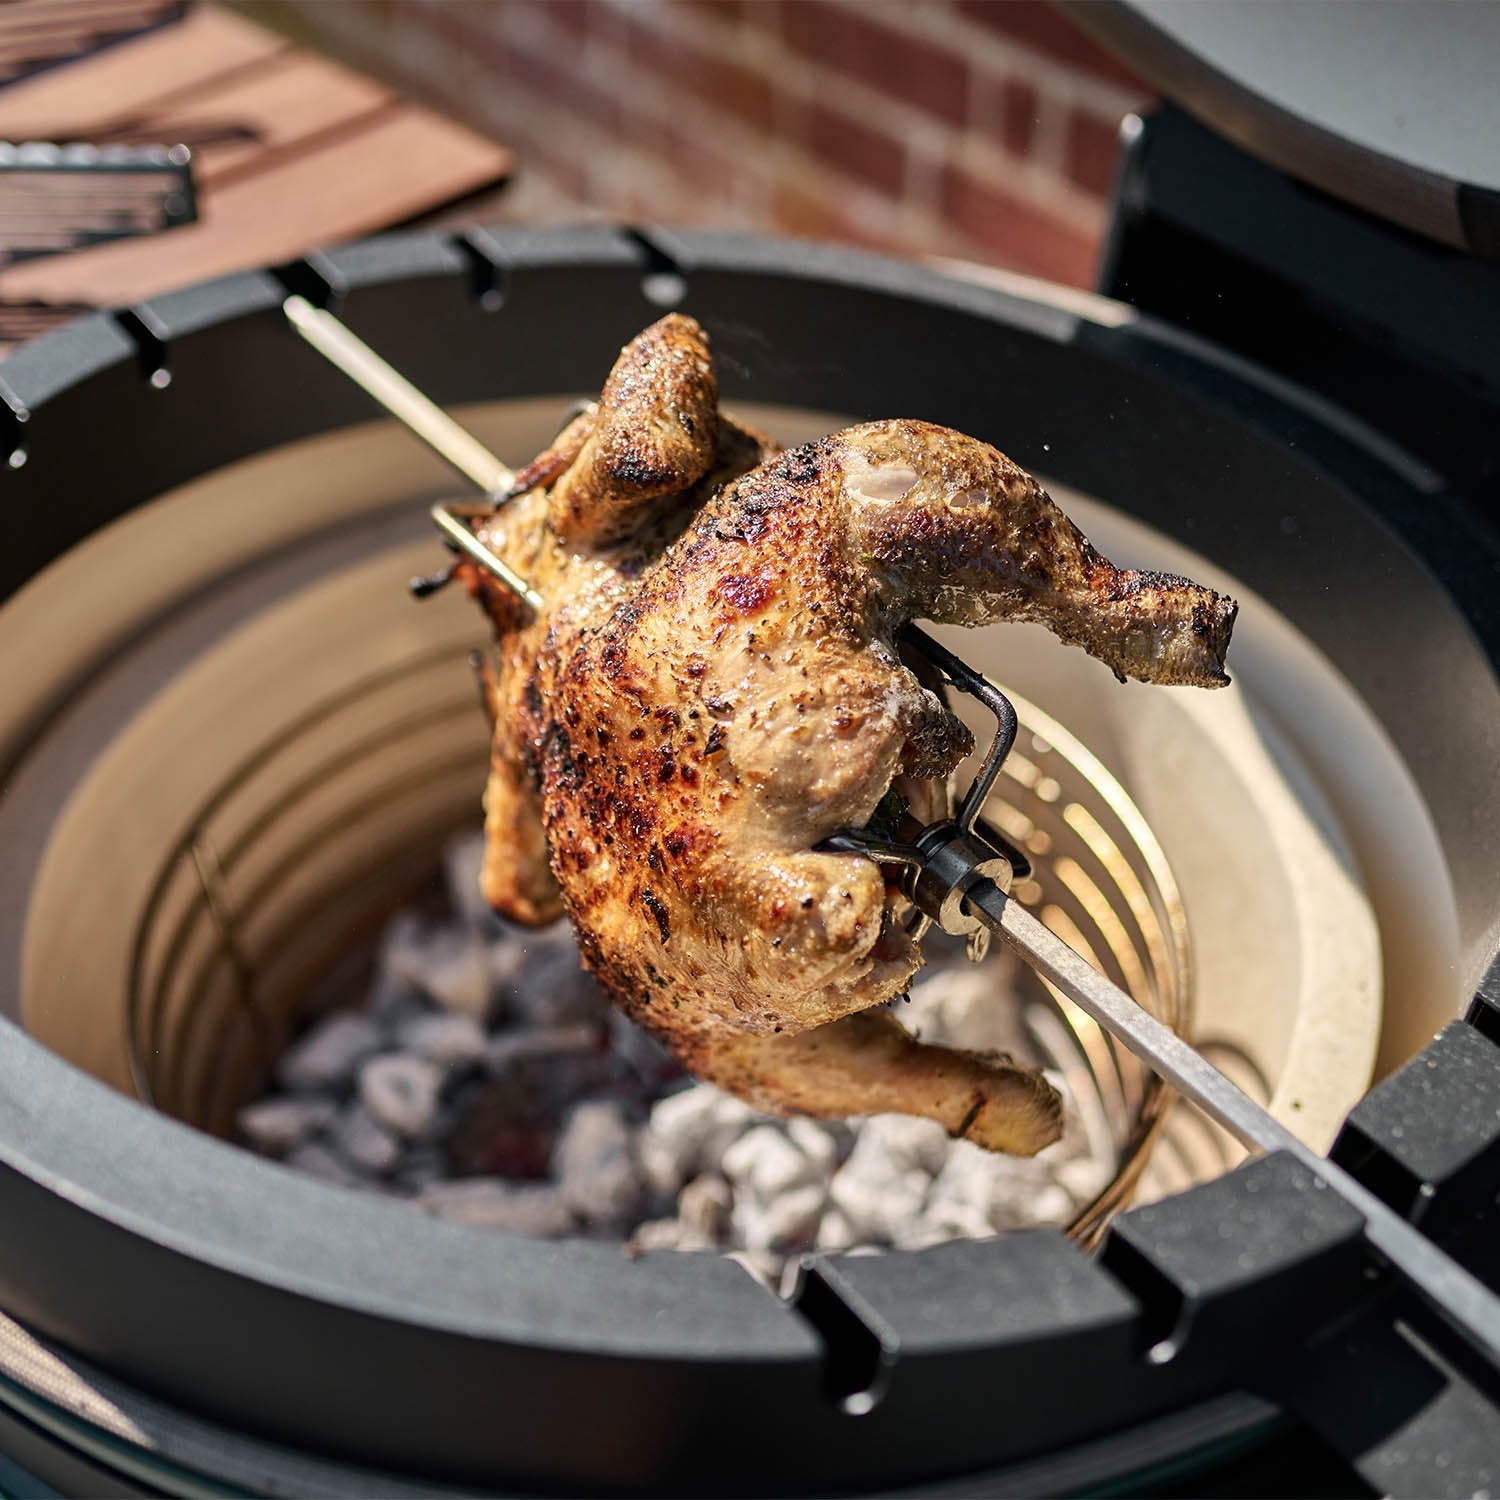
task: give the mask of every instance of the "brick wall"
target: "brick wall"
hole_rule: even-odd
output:
[[[502,211],[523,219],[591,217],[758,229],[849,241],[904,253],[966,257],[1082,286],[1091,283],[1123,115],[1146,102],[1147,89],[1042,0],[339,0],[295,0],[247,8],[489,130],[519,152],[522,177]]]

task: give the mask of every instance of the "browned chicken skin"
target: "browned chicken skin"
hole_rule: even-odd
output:
[[[922,958],[889,914],[884,877],[867,857],[813,851],[833,830],[866,824],[895,777],[932,796],[971,747],[971,735],[895,656],[892,634],[913,616],[942,621],[1037,620],[1123,674],[1157,682],[1219,686],[1235,605],[1179,577],[1118,571],[1091,547],[1030,476],[988,445],[923,421],[866,423],[788,453],[720,413],[706,338],[693,320],[672,314],[626,346],[599,399],[517,478],[517,497],[479,528],[483,541],[527,578],[545,600],[536,614],[472,564],[462,570],[496,626],[496,654],[486,684],[496,728],[486,803],[485,895],[502,914],[532,926],[570,915],[587,965],[623,1008],[664,1042],[690,1071],[768,1109],[828,1116],[899,1112],[926,1116],[987,1148],[1030,1154],[1058,1137],[1060,1101],[1041,1076],[1006,1059],[916,1043],[881,1006],[905,988]]]

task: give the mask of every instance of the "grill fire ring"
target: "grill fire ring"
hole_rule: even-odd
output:
[[[1275,1157],[1123,1217],[1096,1261],[1049,1233],[812,1267],[793,1313],[733,1266],[711,1258],[652,1256],[627,1264],[605,1246],[505,1244],[301,1181],[124,1100],[7,1024],[0,1060],[0,1306],[45,1339],[202,1418],[370,1468],[481,1486],[791,1493],[916,1482],[1019,1461],[1240,1388],[1242,1371],[1292,1350],[1367,1296],[1353,1225],[1295,1169]],[[1342,673],[1413,788],[1428,830],[1409,857],[1441,878],[1406,953],[1446,946],[1454,971],[1425,996],[1408,989],[1386,1029],[1391,1063],[1460,1009],[1490,960],[1500,903],[1490,852],[1500,813],[1488,775],[1500,719],[1489,537],[1455,519],[1443,535],[1415,534],[1412,471],[1300,399],[1143,320],[1108,323],[864,257],[743,240],[598,232],[375,241],[275,276],[251,274],[162,299],[150,308],[174,379],[163,389],[145,379],[125,321],[91,318],[16,356],[4,369],[15,444],[28,454],[0,488],[5,641],[27,632],[0,728],[9,773],[0,812],[8,852],[1,953],[13,965],[39,846],[86,764],[36,761],[110,642],[150,648],[154,626],[126,586],[87,593],[65,621],[40,610],[46,567],[99,529],[183,485],[267,450],[365,421],[359,398],[294,344],[277,311],[288,281],[317,301],[339,295],[348,323],[444,404],[567,395],[586,387],[653,308],[640,284],[666,260],[725,362],[727,398],[868,415],[906,408],[1006,442],[1018,458],[1233,567]],[[213,609],[299,530],[269,496],[194,545],[221,556],[223,585],[196,604]],[[333,474],[320,538],[293,550],[310,578],[346,553]],[[1214,1408],[1218,1434],[1265,1423],[1267,1407],[1241,1397]],[[1389,591],[1400,591],[1409,640],[1374,629]],[[1359,1126],[1365,1161],[1389,1160],[1376,1109]],[[133,857],[101,838],[99,878]],[[8,967],[0,1010],[19,1016],[19,977]],[[1226,1268],[1218,1226],[1244,1220]],[[128,722],[143,699],[91,708]],[[1378,827],[1351,854],[1372,868]]]

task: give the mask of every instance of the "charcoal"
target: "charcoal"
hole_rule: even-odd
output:
[[[332,1100],[316,1096],[287,1096],[266,1098],[240,1109],[236,1119],[238,1131],[253,1148],[267,1155],[283,1156],[321,1132],[333,1122],[338,1110]]]
[[[654,1183],[674,1182],[679,1186],[722,1158],[724,1153],[758,1118],[749,1105],[708,1085],[696,1084],[659,1100],[653,1107],[641,1151],[642,1162]]]
[[[747,1194],[736,1194],[731,1220],[736,1242],[752,1253],[790,1254],[811,1249],[815,1242],[818,1226],[827,1203],[828,1191],[824,1184],[815,1182],[785,1189],[766,1199]]]
[[[647,1197],[647,1186],[634,1154],[632,1132],[621,1108],[613,1102],[587,1102],[574,1107],[554,1150],[553,1169],[566,1202],[585,1222],[597,1227],[624,1226],[639,1216],[639,1207]]]
[[[502,1076],[519,1064],[540,1059],[559,1059],[564,1067],[576,1066],[565,1059],[598,1057],[607,1040],[607,1035],[596,1022],[584,1021],[540,1028],[506,1030],[489,1038],[484,1049],[487,1069],[496,1076]]]
[[[402,1151],[397,1165],[389,1180],[391,1191],[413,1198],[432,1186],[448,1178],[447,1165],[443,1148],[435,1143],[407,1143]]]
[[[556,1119],[544,1109],[538,1080],[524,1067],[513,1068],[501,1079],[488,1080],[475,1089],[464,1091],[456,1101],[457,1119],[443,1146],[447,1169],[455,1177],[490,1176],[511,1180],[542,1180],[548,1175],[557,1129]]]
[[[442,1008],[483,1019],[491,1009],[494,993],[488,952],[484,941],[462,924],[434,923],[403,913],[387,925],[378,961],[380,973],[420,991]]]
[[[610,1000],[582,967],[575,944],[554,942],[538,946],[518,970],[511,984],[509,1005],[520,1024],[529,1028],[548,1029],[581,1022],[606,1025],[612,1008]]]
[[[397,1166],[401,1156],[401,1144],[397,1137],[376,1120],[363,1104],[357,1102],[345,1108],[333,1126],[329,1138],[329,1144],[347,1163],[361,1172],[383,1177],[390,1174]]]
[[[427,909],[398,914],[385,929],[363,1012],[352,1007],[321,1020],[281,1059],[274,1093],[240,1111],[239,1133],[252,1148],[326,1181],[386,1193],[442,1218],[526,1235],[620,1237],[633,1250],[721,1250],[774,1286],[791,1257],[812,1250],[861,1254],[987,1236],[1024,1224],[1064,1224],[1107,1183],[1113,1171],[1098,1110],[1086,1117],[1065,1094],[1064,1139],[1029,1161],[995,1155],[949,1137],[934,1122],[893,1115],[846,1122],[766,1116],[710,1085],[691,1082],[658,1043],[615,1008],[582,966],[566,923],[536,933],[510,927],[488,914],[476,888],[482,841],[470,834],[449,849],[444,866],[449,916]],[[926,1039],[1031,1059],[1019,1007],[1003,998],[1016,976],[1015,962],[999,953],[977,969],[938,954],[901,1014]]]
[[[821,1163],[803,1152],[790,1138],[785,1129],[769,1124],[760,1124],[743,1133],[723,1154],[721,1162],[723,1174],[736,1190],[736,1197],[747,1195],[766,1200],[816,1181],[827,1181],[826,1161]]]
[[[487,1040],[483,1027],[472,1015],[454,1012],[416,1015],[398,1025],[394,1041],[401,1050],[447,1068],[461,1068],[479,1063],[486,1055]]]
[[[437,1118],[439,1098],[444,1079],[443,1069],[425,1059],[398,1053],[385,1053],[370,1059],[359,1070],[359,1092],[362,1102],[378,1123],[400,1136],[413,1140],[427,1138]]]
[[[317,1023],[280,1059],[276,1071],[277,1079],[286,1090],[298,1093],[343,1090],[350,1086],[361,1063],[378,1049],[380,1040],[376,1026],[366,1015],[350,1012],[336,1012]]]
[[[434,1013],[433,1004],[421,990],[399,976],[377,969],[365,1012],[386,1040],[393,1039],[402,1026],[419,1019],[429,1017]]]

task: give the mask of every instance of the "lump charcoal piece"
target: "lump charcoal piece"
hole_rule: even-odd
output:
[[[646,1031],[617,1008],[612,1008],[609,1017],[609,1041],[611,1053],[628,1070],[656,1091],[686,1076],[671,1054]]]
[[[385,1038],[392,1040],[402,1026],[416,1019],[433,1015],[432,1003],[423,992],[401,977],[377,970],[366,1007],[366,1012]]]
[[[428,1188],[447,1179],[446,1160],[442,1149],[437,1144],[408,1145],[402,1152],[396,1169],[388,1180],[393,1190],[404,1195],[419,1195]],[[414,1201],[414,1197],[409,1197],[404,1201]]]
[[[493,994],[492,1017],[507,1014],[511,1008],[511,997],[521,972],[528,962],[527,945],[518,932],[507,929],[486,943],[485,958]]]
[[[640,1214],[646,1195],[646,1186],[633,1151],[633,1134],[619,1105],[611,1101],[581,1103],[573,1110],[553,1152],[553,1172],[571,1209],[591,1225],[606,1227],[627,1223]]]
[[[1031,1225],[1065,1226],[1074,1213],[1074,1204],[1070,1194],[1061,1185],[1050,1183],[1037,1191],[1026,1206],[1023,1224]]]
[[[377,963],[383,978],[401,981],[425,994],[440,1007],[482,1019],[489,1013],[494,995],[488,955],[484,942],[461,923],[435,924],[409,913],[401,913],[387,925]]]
[[[367,1185],[365,1179],[327,1146],[319,1143],[310,1143],[299,1147],[287,1156],[285,1164],[300,1172],[332,1185],[347,1187],[362,1187]]]
[[[538,946],[518,968],[510,986],[509,1009],[523,1024],[536,1028],[551,1028],[579,1022],[592,1022],[600,1026],[606,1025],[613,1008],[609,999],[582,966],[576,947],[570,940],[565,944],[554,942]]]
[[[488,1040],[482,1027],[472,1015],[455,1012],[443,1012],[414,1016],[399,1026],[396,1033],[396,1043],[402,1051],[425,1059],[446,1068],[460,1068],[478,1063],[485,1058]]]
[[[785,1124],[788,1137],[813,1164],[818,1173],[829,1178],[852,1148],[854,1134],[838,1122],[823,1121],[804,1117],[793,1117]]]
[[[766,1201],[749,1194],[736,1194],[732,1217],[736,1241],[752,1254],[771,1252],[785,1254],[811,1249],[827,1202],[827,1191],[821,1183],[811,1183],[781,1192]]]
[[[747,1193],[764,1202],[817,1180],[826,1187],[827,1174],[791,1140],[784,1130],[772,1125],[757,1125],[740,1136],[724,1154],[720,1163],[723,1174],[736,1189],[736,1199]]]
[[[641,1158],[655,1184],[670,1192],[704,1170],[717,1169],[725,1150],[759,1118],[749,1105],[707,1084],[694,1084],[655,1103],[640,1143]]]
[[[734,1196],[729,1183],[721,1177],[705,1174],[688,1183],[681,1193],[678,1202],[678,1219],[689,1229],[704,1236],[715,1244],[726,1244]]]
[[[236,1118],[238,1131],[252,1148],[266,1155],[282,1156],[319,1134],[332,1123],[338,1108],[330,1098],[294,1095],[264,1098],[241,1109]]]
[[[941,1171],[955,1142],[937,1121],[910,1116],[893,1114],[873,1116],[860,1123],[848,1166],[856,1156],[869,1163],[882,1159],[897,1167],[923,1171],[930,1177]]]
[[[437,1118],[439,1100],[444,1078],[443,1070],[427,1060],[398,1053],[386,1053],[370,1059],[359,1071],[359,1096],[375,1120],[395,1133],[408,1139],[419,1140],[429,1135]]]
[[[721,1242],[684,1223],[680,1218],[665,1218],[645,1221],[634,1230],[627,1244],[627,1252],[633,1256],[644,1252],[665,1250],[680,1252],[709,1251],[724,1248]]]
[[[339,1092],[352,1084],[359,1066],[380,1047],[380,1038],[376,1026],[367,1015],[343,1011],[332,1014],[316,1024],[281,1057],[275,1075],[284,1088],[294,1093]]]
[[[362,1103],[354,1103],[341,1113],[330,1134],[330,1145],[346,1162],[360,1171],[378,1177],[385,1177],[395,1170],[401,1158],[401,1144],[395,1135],[377,1121]]]
[[[651,1220],[638,1226],[629,1241],[629,1249],[634,1253],[651,1250],[700,1251],[728,1249],[733,1243],[732,1224],[733,1191],[723,1178],[707,1175],[695,1179],[684,1187],[678,1200],[676,1217]]]
[[[448,1169],[456,1177],[490,1176],[512,1180],[542,1180],[548,1176],[556,1135],[556,1124],[543,1108],[538,1083],[529,1069],[518,1067],[466,1094],[458,1102],[458,1120],[442,1146]]]
[[[996,1232],[990,1208],[994,1192],[994,1175],[989,1166],[991,1154],[967,1142],[959,1142],[942,1171],[933,1182],[923,1216],[928,1223],[946,1232],[950,1237],[977,1238],[986,1237]]]
[[[828,1200],[847,1216],[859,1240],[890,1245],[922,1213],[934,1178],[946,1162],[951,1141],[937,1123],[904,1116],[876,1116],[861,1123],[851,1155],[834,1176]]]
[[[436,930],[429,946],[423,972],[423,990],[439,1005],[447,1010],[482,1020],[491,1010],[493,993],[485,948],[467,932],[445,928]]]
[[[1082,1208],[1093,1200],[1111,1180],[1113,1173],[1107,1166],[1088,1155],[1081,1155],[1058,1165],[1055,1173],[1058,1182],[1074,1200],[1075,1208]]]
[[[497,1076],[502,1076],[518,1063],[530,1060],[597,1056],[602,1050],[608,1034],[593,1022],[579,1022],[541,1028],[510,1027],[487,1038],[485,1049],[486,1067]]]
[[[845,1213],[837,1207],[826,1207],[820,1218],[815,1235],[814,1250],[831,1253],[849,1250],[859,1243],[859,1237],[854,1225]]]
[[[911,1004],[900,1011],[903,1024],[921,1033],[923,1039],[969,1050],[1001,1052],[1032,1066],[1042,1061],[1024,1030],[1016,988],[1021,979],[1021,963],[1009,951],[997,946],[979,966],[961,959],[931,968],[911,989]]]
[[[417,1197],[417,1205],[435,1216],[448,1220],[538,1238],[553,1238],[572,1233],[578,1226],[561,1193],[556,1187],[512,1183],[490,1178],[472,1178],[433,1184]]]

